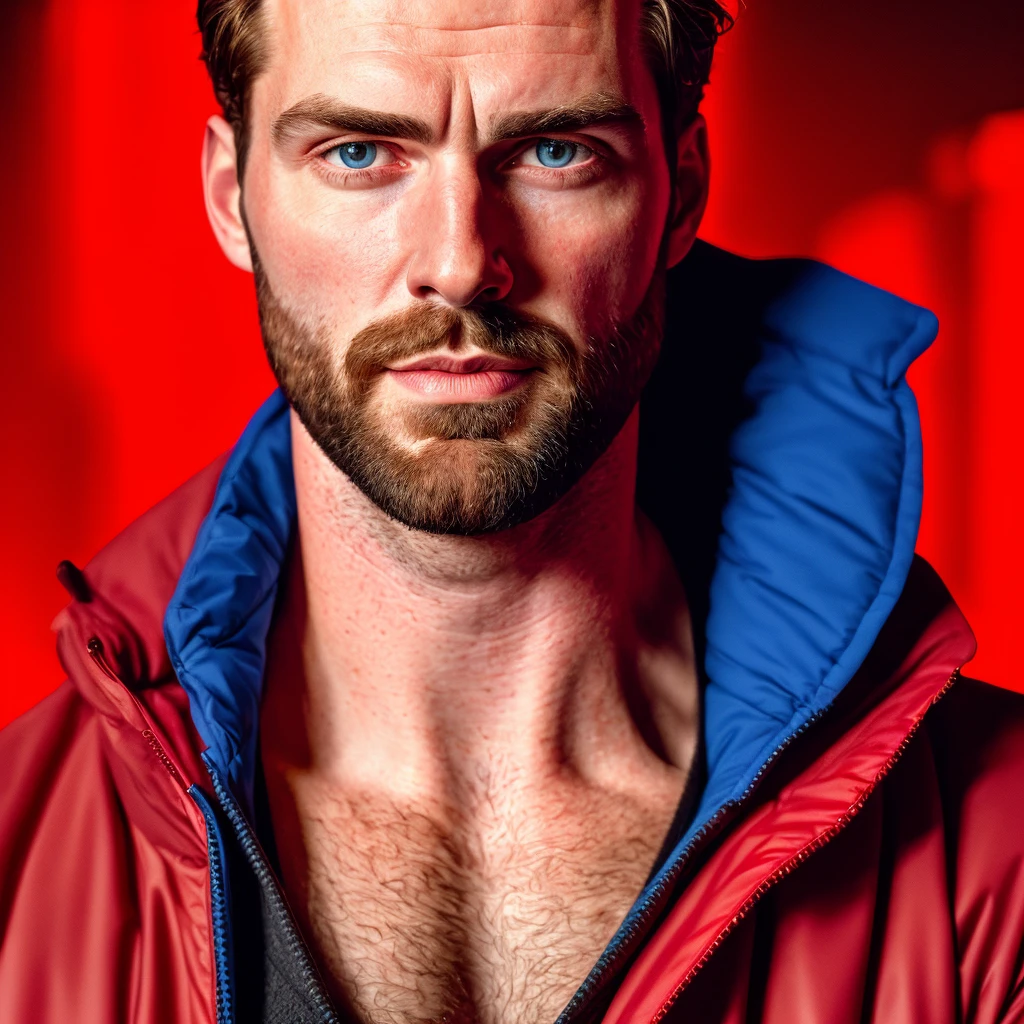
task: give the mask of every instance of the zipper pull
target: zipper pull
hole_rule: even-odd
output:
[[[75,601],[82,603],[89,603],[92,599],[92,592],[83,572],[71,560],[63,560],[57,565],[56,573],[57,579]]]
[[[106,658],[104,645],[100,639],[96,636],[92,636],[87,642],[87,651],[92,659],[104,674],[108,676],[111,680],[118,683],[127,688],[123,682],[110,666]]]

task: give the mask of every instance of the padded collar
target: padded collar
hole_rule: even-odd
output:
[[[938,326],[933,314],[811,261],[746,261],[700,244],[669,277],[668,327],[661,362],[643,398],[638,499],[666,538],[691,599],[706,672],[704,731],[709,775],[697,816],[680,849],[721,805],[742,795],[770,755],[832,701],[863,661],[903,588],[912,560],[922,497],[920,431],[914,398],[904,379],[906,369],[934,338]],[[165,618],[165,642],[211,760],[250,812],[267,633],[295,515],[287,403],[276,392],[252,420],[231,455]]]

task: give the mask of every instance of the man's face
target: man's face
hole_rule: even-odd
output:
[[[665,228],[671,195],[655,86],[640,47],[639,0],[484,0],[265,0],[269,67],[254,83],[249,115],[251,141],[244,181],[244,210],[254,259],[265,342],[279,381],[314,440],[384,511],[413,527],[439,532],[473,533],[510,527],[551,505],[585,472],[623,426],[653,365],[659,343]]]

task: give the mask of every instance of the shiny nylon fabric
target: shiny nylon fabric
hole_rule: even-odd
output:
[[[1024,703],[1019,695],[961,677],[936,704],[951,666],[971,656],[974,640],[951,602],[919,635],[876,706],[825,744],[792,782],[755,800],[724,844],[712,851],[635,962],[604,1017],[604,1024],[684,1024],[790,1024],[795,1021],[835,1024],[1018,1024],[1024,1020],[1024,873],[1021,868],[1024,841]],[[901,728],[911,724],[912,738],[892,747]]]
[[[789,1024],[794,1021],[864,1024],[1011,1024],[1024,1020],[1024,968],[1020,956],[1024,909],[1024,702],[1019,695],[962,679],[930,712],[909,743],[904,731],[944,689],[947,674],[972,655],[971,633],[936,580],[924,595],[913,574],[884,632],[901,638],[902,667],[877,657],[884,635],[833,711],[787,750],[791,756],[809,741],[820,756],[791,782],[785,754],[719,844],[702,843],[688,881],[619,990],[607,1023],[652,1021],[722,926],[733,930],[663,1019],[718,1024]],[[0,1020],[92,1024],[194,1024],[215,1021],[209,870],[202,817],[184,789],[193,779],[207,790],[183,691],[172,678],[156,683],[105,676],[87,654],[92,604],[74,604],[60,619],[62,657],[72,681],[0,735],[0,762],[9,770],[0,807]],[[148,597],[147,606],[170,593],[183,565],[151,565],[152,554],[190,545],[213,491],[204,472],[92,562],[86,574]],[[809,838],[837,831],[837,815],[852,802],[857,816],[806,862],[802,857]],[[150,645],[159,634],[159,620],[135,620],[142,634],[107,638]],[[882,715],[841,707],[858,689]],[[155,730],[177,770],[171,775],[145,730]],[[767,891],[770,870],[797,861],[798,867]],[[129,694],[140,703],[127,718],[115,696]],[[751,892],[761,901],[737,923],[736,913]],[[885,779],[876,776],[898,754],[900,763]],[[862,793],[875,781],[870,801],[858,810]]]

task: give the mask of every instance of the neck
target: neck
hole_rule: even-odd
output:
[[[608,450],[569,494],[528,524],[485,537],[436,536],[408,529],[382,515],[322,453],[293,418],[295,480],[298,505],[298,550],[271,659],[264,713],[264,739],[289,763],[343,784],[443,795],[463,803],[490,789],[495,772],[537,782],[567,771],[600,785],[628,787],[630,773],[686,772],[696,733],[696,683],[685,598],[660,538],[634,508],[638,416],[636,411]]]

